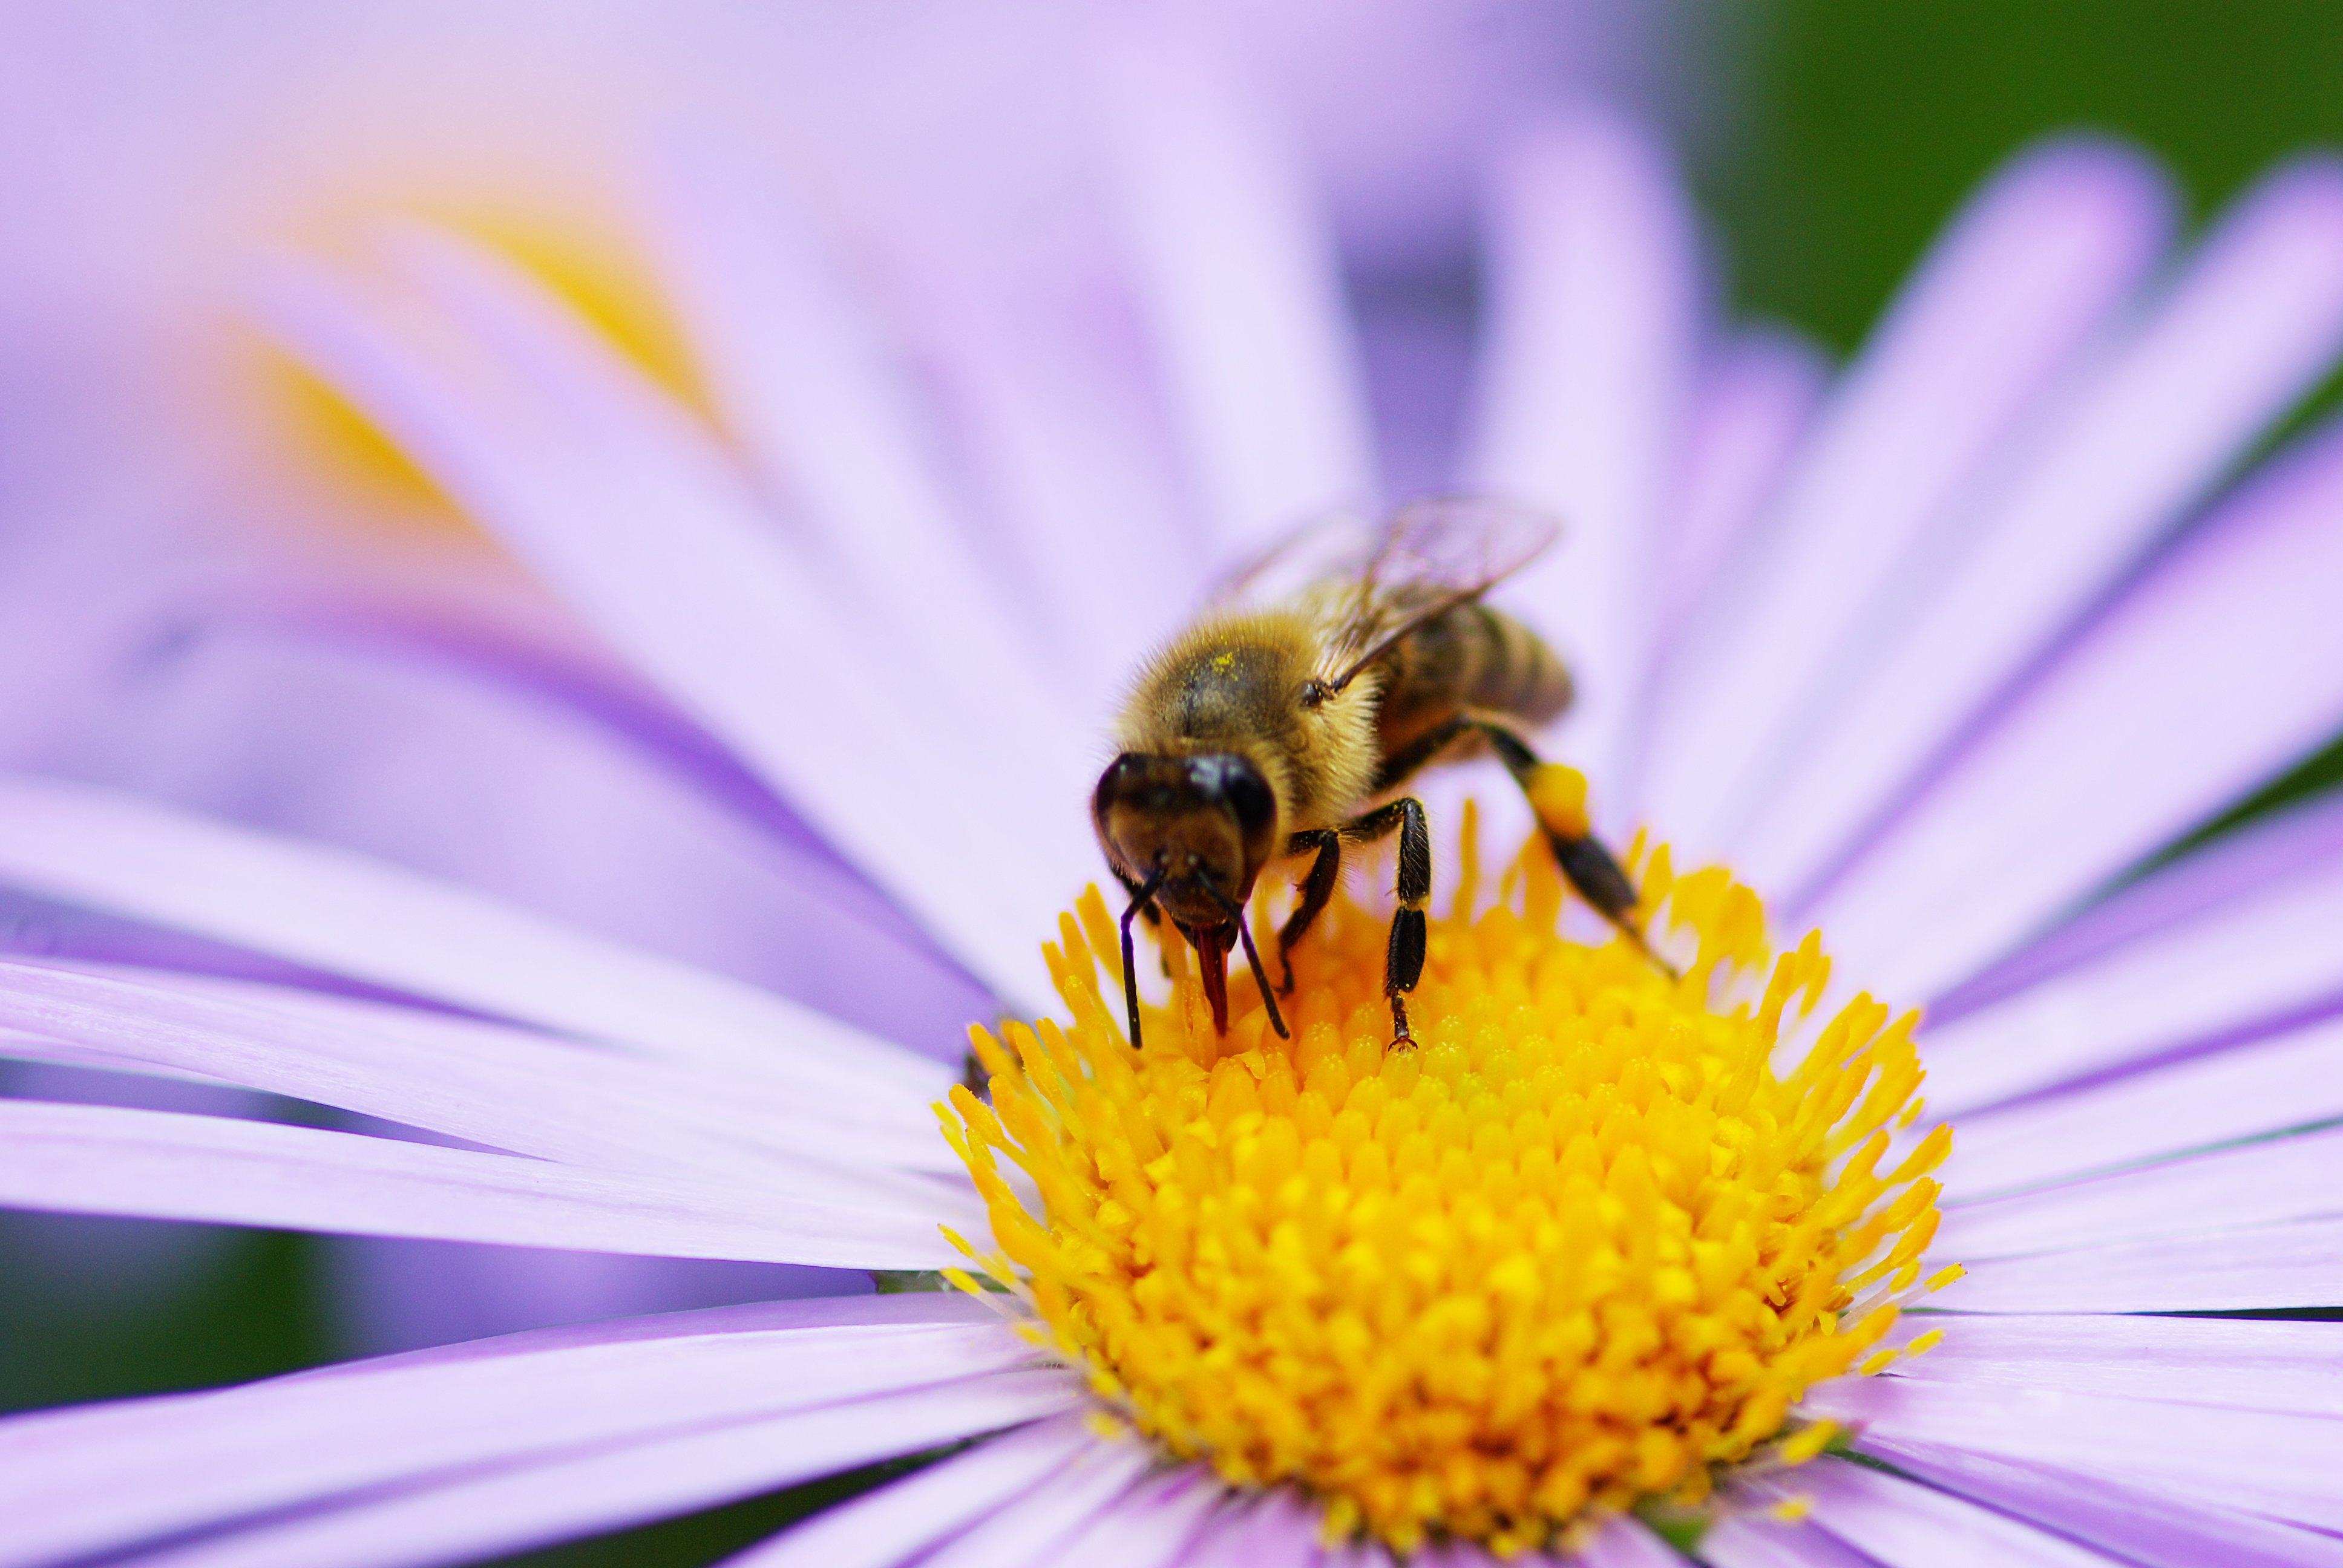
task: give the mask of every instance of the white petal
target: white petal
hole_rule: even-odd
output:
[[[1693,217],[1662,152],[1629,126],[1593,112],[1540,127],[1515,148],[1498,187],[1493,231],[1493,311],[1465,476],[1475,488],[1552,511],[1565,526],[1563,542],[1500,593],[1519,606],[1573,666],[1578,697],[1562,734],[1571,759],[1590,773],[1599,812],[1624,820],[1626,754],[1648,675],[1662,544],[1659,513],[1677,462],[1695,347],[1698,257]]]
[[[974,1209],[942,1188],[930,1205],[850,1190],[836,1197],[579,1170],[546,1161],[265,1122],[104,1107],[0,1100],[0,1132],[9,1150],[0,1171],[0,1204],[66,1212],[98,1213],[668,1257],[698,1257],[871,1269],[930,1269],[957,1263],[959,1256],[934,1230],[939,1221],[981,1225]]]

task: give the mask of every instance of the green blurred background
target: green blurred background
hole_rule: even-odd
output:
[[[1842,355],[1854,347],[1937,226],[1981,176],[2012,150],[2058,128],[2094,127],[2142,143],[2170,166],[2199,219],[2277,159],[2313,145],[2343,146],[2343,5],[2329,0],[1779,0],[1697,11],[1694,28],[1732,109],[1694,178],[1730,248],[1734,295],[1742,310],[1789,321]],[[301,1237],[236,1231],[169,1295],[126,1303],[70,1267],[0,1270],[0,1409],[236,1382],[313,1362],[328,1352],[314,1244]],[[544,1568],[710,1563],[821,1498],[805,1491],[514,1560]],[[56,1224],[135,1225],[0,1215],[0,1256],[39,1255],[45,1229]],[[2343,752],[2331,750],[2280,786],[2286,794],[2343,777]]]

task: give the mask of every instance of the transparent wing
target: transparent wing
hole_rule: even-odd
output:
[[[1394,515],[1358,571],[1328,648],[1346,663],[1330,685],[1338,691],[1416,628],[1478,598],[1540,556],[1559,537],[1560,524],[1550,515],[1524,506],[1478,498],[1440,498],[1412,503]]]
[[[1333,581],[1355,581],[1374,558],[1388,532],[1356,512],[1340,511],[1320,515],[1291,529],[1262,550],[1236,563],[1212,584],[1205,597],[1206,606],[1215,608],[1277,604],[1294,600]]]

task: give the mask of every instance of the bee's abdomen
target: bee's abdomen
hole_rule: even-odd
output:
[[[1396,650],[1383,701],[1381,727],[1387,753],[1467,708],[1513,718],[1534,729],[1558,717],[1570,704],[1574,689],[1568,670],[1550,648],[1519,621],[1483,604],[1466,604],[1423,625]]]

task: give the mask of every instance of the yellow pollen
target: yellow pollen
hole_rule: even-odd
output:
[[[1134,1053],[1122,1035],[1119,937],[1094,889],[1047,952],[1070,1019],[971,1033],[990,1081],[990,1104],[956,1088],[944,1126],[988,1203],[996,1253],[971,1259],[1025,1299],[1045,1336],[1127,1422],[1242,1489],[1293,1484],[1320,1499],[1329,1539],[1363,1532],[1404,1553],[1440,1534],[1511,1553],[1573,1540],[1583,1523],[1646,1502],[1699,1505],[1723,1467],[1753,1456],[1794,1463],[1821,1451],[1835,1429],[1797,1422],[1791,1406],[1816,1382],[1848,1372],[1895,1323],[1902,1276],[1933,1235],[1943,1128],[1883,1173],[1892,1127],[1922,1081],[1908,1016],[1859,996],[1812,1036],[1800,1066],[1778,1076],[1771,1059],[1819,999],[1830,967],[1815,937],[1768,962],[1758,900],[1720,870],[1673,878],[1664,849],[1641,866],[1649,928],[1697,956],[1674,984],[1624,942],[1588,946],[1556,934],[1562,889],[1541,841],[1515,860],[1498,904],[1433,921],[1426,974],[1409,1008],[1420,1045],[1393,1052],[1382,980],[1389,918],[1341,897],[1295,952],[1289,1041],[1272,1033],[1249,976],[1232,974],[1230,1032],[1217,1037],[1186,946],[1166,940],[1169,1004],[1143,1010],[1145,1050]]]

